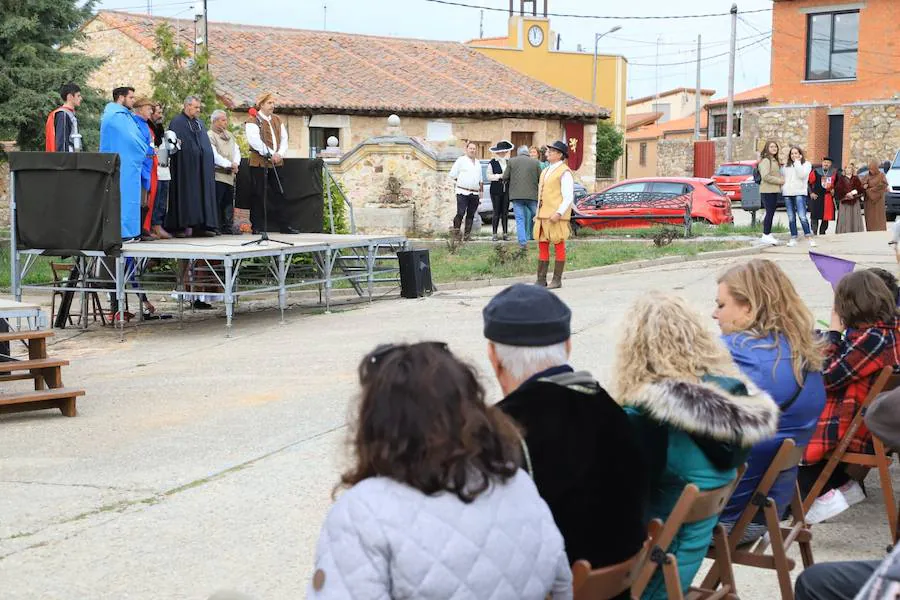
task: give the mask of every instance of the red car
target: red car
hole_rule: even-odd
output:
[[[691,217],[696,221],[707,222],[715,225],[733,222],[730,201],[711,179],[702,178],[672,177],[668,178],[643,178],[623,181],[599,193],[589,195],[576,201],[576,214],[572,216],[578,226],[597,229],[646,227],[661,223],[679,225],[684,222],[684,206],[688,199],[692,198]],[[577,218],[581,217],[601,216],[605,219]],[[646,219],[640,217],[646,215]]]
[[[712,178],[720,189],[724,191],[727,197],[734,201],[741,201],[741,182],[753,182],[753,171],[757,164],[756,160],[749,161],[739,161],[724,163],[719,166]]]

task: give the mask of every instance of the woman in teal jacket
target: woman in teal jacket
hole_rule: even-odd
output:
[[[742,375],[722,342],[707,329],[700,316],[677,296],[653,293],[638,300],[627,313],[617,355],[616,380],[619,402],[625,406],[634,423],[646,449],[650,472],[651,492],[647,519],[667,519],[686,484],[694,483],[701,490],[713,489],[732,482],[753,445],[774,435],[778,424],[778,409],[773,400]],[[709,546],[717,517],[681,527],[669,548],[677,558],[681,582],[686,592],[698,570]],[[661,572],[657,572],[641,596],[642,600],[667,598]]]

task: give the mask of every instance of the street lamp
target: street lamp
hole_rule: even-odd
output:
[[[598,55],[598,42],[604,36],[621,30],[621,26],[616,26],[603,33],[595,34],[595,40],[593,56],[592,88],[591,99],[591,104],[596,104],[596,74]]]

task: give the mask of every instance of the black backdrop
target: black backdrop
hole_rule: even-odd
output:
[[[324,200],[323,195],[323,160],[318,158],[314,159],[285,158],[283,166],[277,168],[287,202],[282,209],[282,215],[287,224],[301,232],[314,233],[323,233]],[[235,207],[249,210],[251,191],[250,170],[247,160],[243,158],[237,177]]]
[[[82,250],[98,250],[113,254],[121,249],[119,158],[117,154],[101,153],[73,153],[13,152],[9,155],[10,168],[15,174],[16,228],[19,248],[45,249],[56,255],[76,254]]]

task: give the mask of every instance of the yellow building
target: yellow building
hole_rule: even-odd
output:
[[[592,102],[592,72],[594,64],[593,46],[577,53],[557,50],[556,33],[551,30],[549,18],[524,14],[511,14],[508,26],[508,35],[504,37],[475,39],[467,42],[468,46],[522,73],[588,102]],[[597,55],[596,84],[593,102],[610,110],[613,123],[624,133],[626,124],[626,106],[627,58],[617,55]],[[624,177],[624,160],[619,160],[615,175],[617,179]]]

